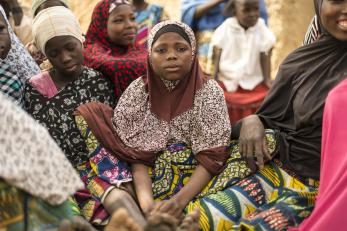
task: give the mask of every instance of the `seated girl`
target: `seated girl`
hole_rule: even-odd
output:
[[[209,66],[211,70],[210,71],[220,83],[225,93],[230,119],[232,124],[242,118],[255,112],[259,107],[266,95],[270,84],[270,56],[271,50],[275,43],[275,37],[266,25],[263,19],[259,18],[259,0],[230,0],[229,8],[227,12],[234,16],[225,20],[223,24],[215,30],[211,43]]]
[[[116,101],[132,81],[146,73],[146,59],[147,51],[142,47],[135,45],[135,41],[137,32],[137,25],[135,21],[135,13],[128,0],[121,0],[117,1],[111,0],[101,0],[95,7],[92,17],[92,21],[87,32],[86,37],[84,54],[85,60],[85,65],[101,72],[107,78],[111,80],[114,85],[114,94],[115,92]]]
[[[196,98],[205,88],[199,89],[186,87],[185,94],[179,94],[180,87],[192,78],[182,78],[193,76],[198,80],[198,74],[184,75],[190,64],[183,56],[187,48],[195,51],[193,43],[183,46],[185,34],[176,29],[170,29],[160,24],[152,30],[154,42],[150,47],[150,63],[147,77],[137,80],[125,92],[115,110],[113,122],[116,131],[113,137],[122,141],[127,147],[112,145],[115,155],[126,157],[132,164],[135,185],[141,207],[148,212],[168,209],[179,217],[181,209],[190,200],[186,210],[200,206],[202,215],[200,220],[201,230],[282,230],[298,226],[313,210],[319,182],[323,107],[328,92],[335,86],[346,78],[347,64],[347,34],[343,27],[345,21],[335,19],[345,17],[346,1],[315,0],[317,18],[324,32],[315,43],[299,48],[289,55],[281,66],[275,82],[263,104],[256,115],[247,116],[232,128],[232,137],[239,138],[238,143],[231,152],[234,161],[235,152],[239,151],[254,173],[241,180],[244,175],[240,174],[244,168],[236,168],[244,162],[239,160],[232,167],[228,161],[224,171],[229,171],[226,182],[233,182],[222,189],[201,197],[206,191],[203,187],[213,173],[217,173],[222,160],[214,148],[223,143],[210,144],[210,135],[221,143],[224,139],[221,122],[227,120],[221,113],[226,115],[225,104],[223,109],[216,110],[223,102],[222,93],[214,94],[212,85],[209,94],[204,94],[201,102]],[[193,147],[194,158],[199,164],[189,179],[189,169],[197,164],[186,157],[193,153],[183,145],[172,145],[181,139]],[[154,166],[153,179],[144,173],[149,169],[143,165]],[[170,199],[161,203],[151,205],[152,198],[161,200]],[[201,111],[195,112],[195,106],[202,102]],[[189,92],[195,92],[193,103],[189,99]],[[112,125],[109,133],[106,128],[99,135],[112,133]],[[182,79],[178,82],[175,74],[179,72]],[[208,81],[201,86],[210,86],[214,82]],[[173,81],[160,80],[167,75]],[[239,177],[236,184],[229,177]],[[201,145],[195,145],[200,143],[209,145],[207,150]],[[197,87],[202,85],[197,81],[192,86]],[[191,73],[202,73],[193,68]],[[165,150],[156,154],[157,149]],[[184,110],[191,105],[192,110]],[[168,205],[176,204],[173,209]],[[199,142],[202,136],[205,142]],[[159,93],[162,97],[154,97]],[[93,121],[88,123],[93,126]]]
[[[45,126],[78,172],[86,188],[75,193],[75,200],[82,215],[94,225],[103,225],[108,222],[109,214],[113,214],[119,205],[118,198],[129,199],[128,205],[135,202],[126,190],[126,182],[131,181],[131,175],[124,165],[119,165],[111,155],[103,148],[95,144],[88,131],[82,133],[73,113],[78,106],[88,102],[100,102],[114,107],[113,87],[110,81],[94,70],[83,66],[83,37],[79,23],[71,11],[64,6],[55,6],[41,11],[34,20],[33,31],[35,42],[41,51],[46,55],[53,67],[49,70],[31,78],[28,82],[25,91],[25,102],[26,110],[37,120]],[[141,222],[141,218],[135,218]]]
[[[41,10],[51,7],[56,6],[63,6],[67,7],[67,0],[33,0],[32,3],[31,12],[34,18]],[[42,70],[45,70],[51,68],[51,65],[45,56],[36,46],[33,40],[27,44],[26,43],[26,47],[30,54],[35,60]]]
[[[129,86],[120,99],[114,112],[110,107],[95,103],[84,104],[78,108],[76,114],[82,116],[86,122],[90,130],[106,149],[110,150],[119,159],[132,164],[132,170],[137,198],[140,206],[146,216],[158,212],[166,212],[179,219],[182,215],[183,211],[187,212],[199,207],[201,214],[200,225],[203,230],[218,230],[224,226],[226,220],[232,219],[229,214],[235,209],[230,207],[234,202],[233,196],[219,194],[222,190],[237,182],[249,174],[250,170],[240,158],[235,147],[235,143],[230,143],[230,123],[222,89],[214,79],[207,79],[200,68],[196,52],[196,44],[194,35],[191,29],[183,23],[171,21],[164,21],[153,28],[149,37],[148,50],[149,48],[148,74],[136,80]],[[208,202],[201,200],[208,195],[212,198]],[[239,190],[246,193],[245,187]],[[273,151],[274,142],[270,144]]]
[[[0,5],[0,61],[1,65],[0,80],[0,91],[10,97],[19,105],[23,104],[24,89],[25,85],[27,79],[35,75],[40,73],[40,69],[32,58],[25,49],[22,44],[14,33],[6,17],[6,15],[2,7]]]

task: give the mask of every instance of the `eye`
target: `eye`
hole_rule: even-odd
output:
[[[68,51],[72,51],[75,50],[76,46],[76,44],[71,43],[67,45],[66,48]]]
[[[123,21],[123,19],[121,18],[116,18],[111,21],[114,23],[122,23]]]
[[[135,21],[136,19],[135,15],[134,17],[133,15],[131,18],[131,21]]]
[[[182,53],[188,50],[188,48],[186,47],[179,47],[178,46],[177,51]]]
[[[157,53],[162,54],[166,52],[166,49],[164,48],[155,48],[154,52],[155,51]]]
[[[48,57],[52,58],[56,58],[58,56],[58,52],[56,51],[49,51],[47,54]]]

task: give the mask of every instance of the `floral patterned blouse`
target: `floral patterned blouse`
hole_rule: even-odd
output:
[[[113,87],[110,81],[102,76],[100,73],[92,69],[84,68],[79,78],[68,84],[54,96],[50,98],[44,96],[29,83],[25,86],[25,107],[28,113],[32,115],[37,120],[47,128],[50,134],[55,140],[65,153],[67,157],[74,166],[78,165],[88,160],[88,151],[84,140],[76,125],[73,114],[76,108],[84,103],[93,102],[99,102],[107,104],[114,108],[114,98]]]
[[[227,146],[230,138],[231,128],[228,114],[223,92],[215,80],[208,80],[202,88],[195,93],[194,104],[192,108],[168,122],[159,119],[156,115],[151,112],[149,98],[142,78],[138,78],[129,86],[120,99],[114,113],[113,123],[117,133],[125,145],[132,148],[145,151],[157,152],[166,148],[166,146],[174,143],[183,142],[191,146],[194,154],[198,154],[201,151],[218,147]]]

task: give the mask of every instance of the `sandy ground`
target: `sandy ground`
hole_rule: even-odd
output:
[[[274,77],[278,69],[279,65],[287,55],[289,53],[300,45],[303,39],[306,29],[313,14],[313,7],[312,0],[266,0],[270,16],[270,20],[269,25],[271,29],[277,37],[277,42],[275,47],[274,47],[272,59],[272,76]],[[69,0],[71,8],[76,14],[81,24],[84,31],[86,31],[90,22],[91,14],[95,5],[99,0]],[[168,13],[174,19],[180,19],[180,0],[149,0],[149,2],[156,3],[165,6]],[[31,0],[21,0],[22,4],[29,6],[31,5]]]

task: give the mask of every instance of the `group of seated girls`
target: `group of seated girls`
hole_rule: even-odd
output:
[[[133,8],[127,0],[101,0],[95,7],[91,24],[85,37],[76,18],[64,2],[36,0],[34,4],[33,34],[35,46],[49,61],[52,67],[42,73],[35,62],[15,36],[1,7],[0,28],[2,84],[0,90],[13,100],[0,95],[0,189],[0,228],[15,230],[135,230],[284,230],[288,229],[319,230],[334,225],[336,231],[344,227],[343,210],[346,204],[344,167],[346,163],[343,148],[344,133],[330,130],[341,128],[332,125],[337,106],[342,111],[346,102],[338,100],[346,86],[347,60],[347,34],[344,20],[335,22],[346,15],[347,1],[314,0],[318,24],[321,34],[315,41],[292,52],[280,66],[277,76],[264,101],[256,113],[231,124],[223,90],[217,81],[205,75],[199,64],[196,39],[191,28],[182,22],[166,20],[155,25],[148,36],[147,51],[135,45],[136,29]],[[225,22],[247,33],[252,30],[265,30],[263,22],[256,16],[245,19],[244,24],[237,15],[245,6],[256,9],[254,0],[236,0],[232,6],[236,16]],[[341,85],[331,92],[324,116],[322,172],[320,170],[323,111],[327,94],[341,81]],[[262,44],[258,51],[266,57],[274,38],[269,35],[267,44]],[[314,211],[320,179],[322,184]],[[340,171],[331,173],[331,167]],[[333,203],[339,194],[339,203]]]

